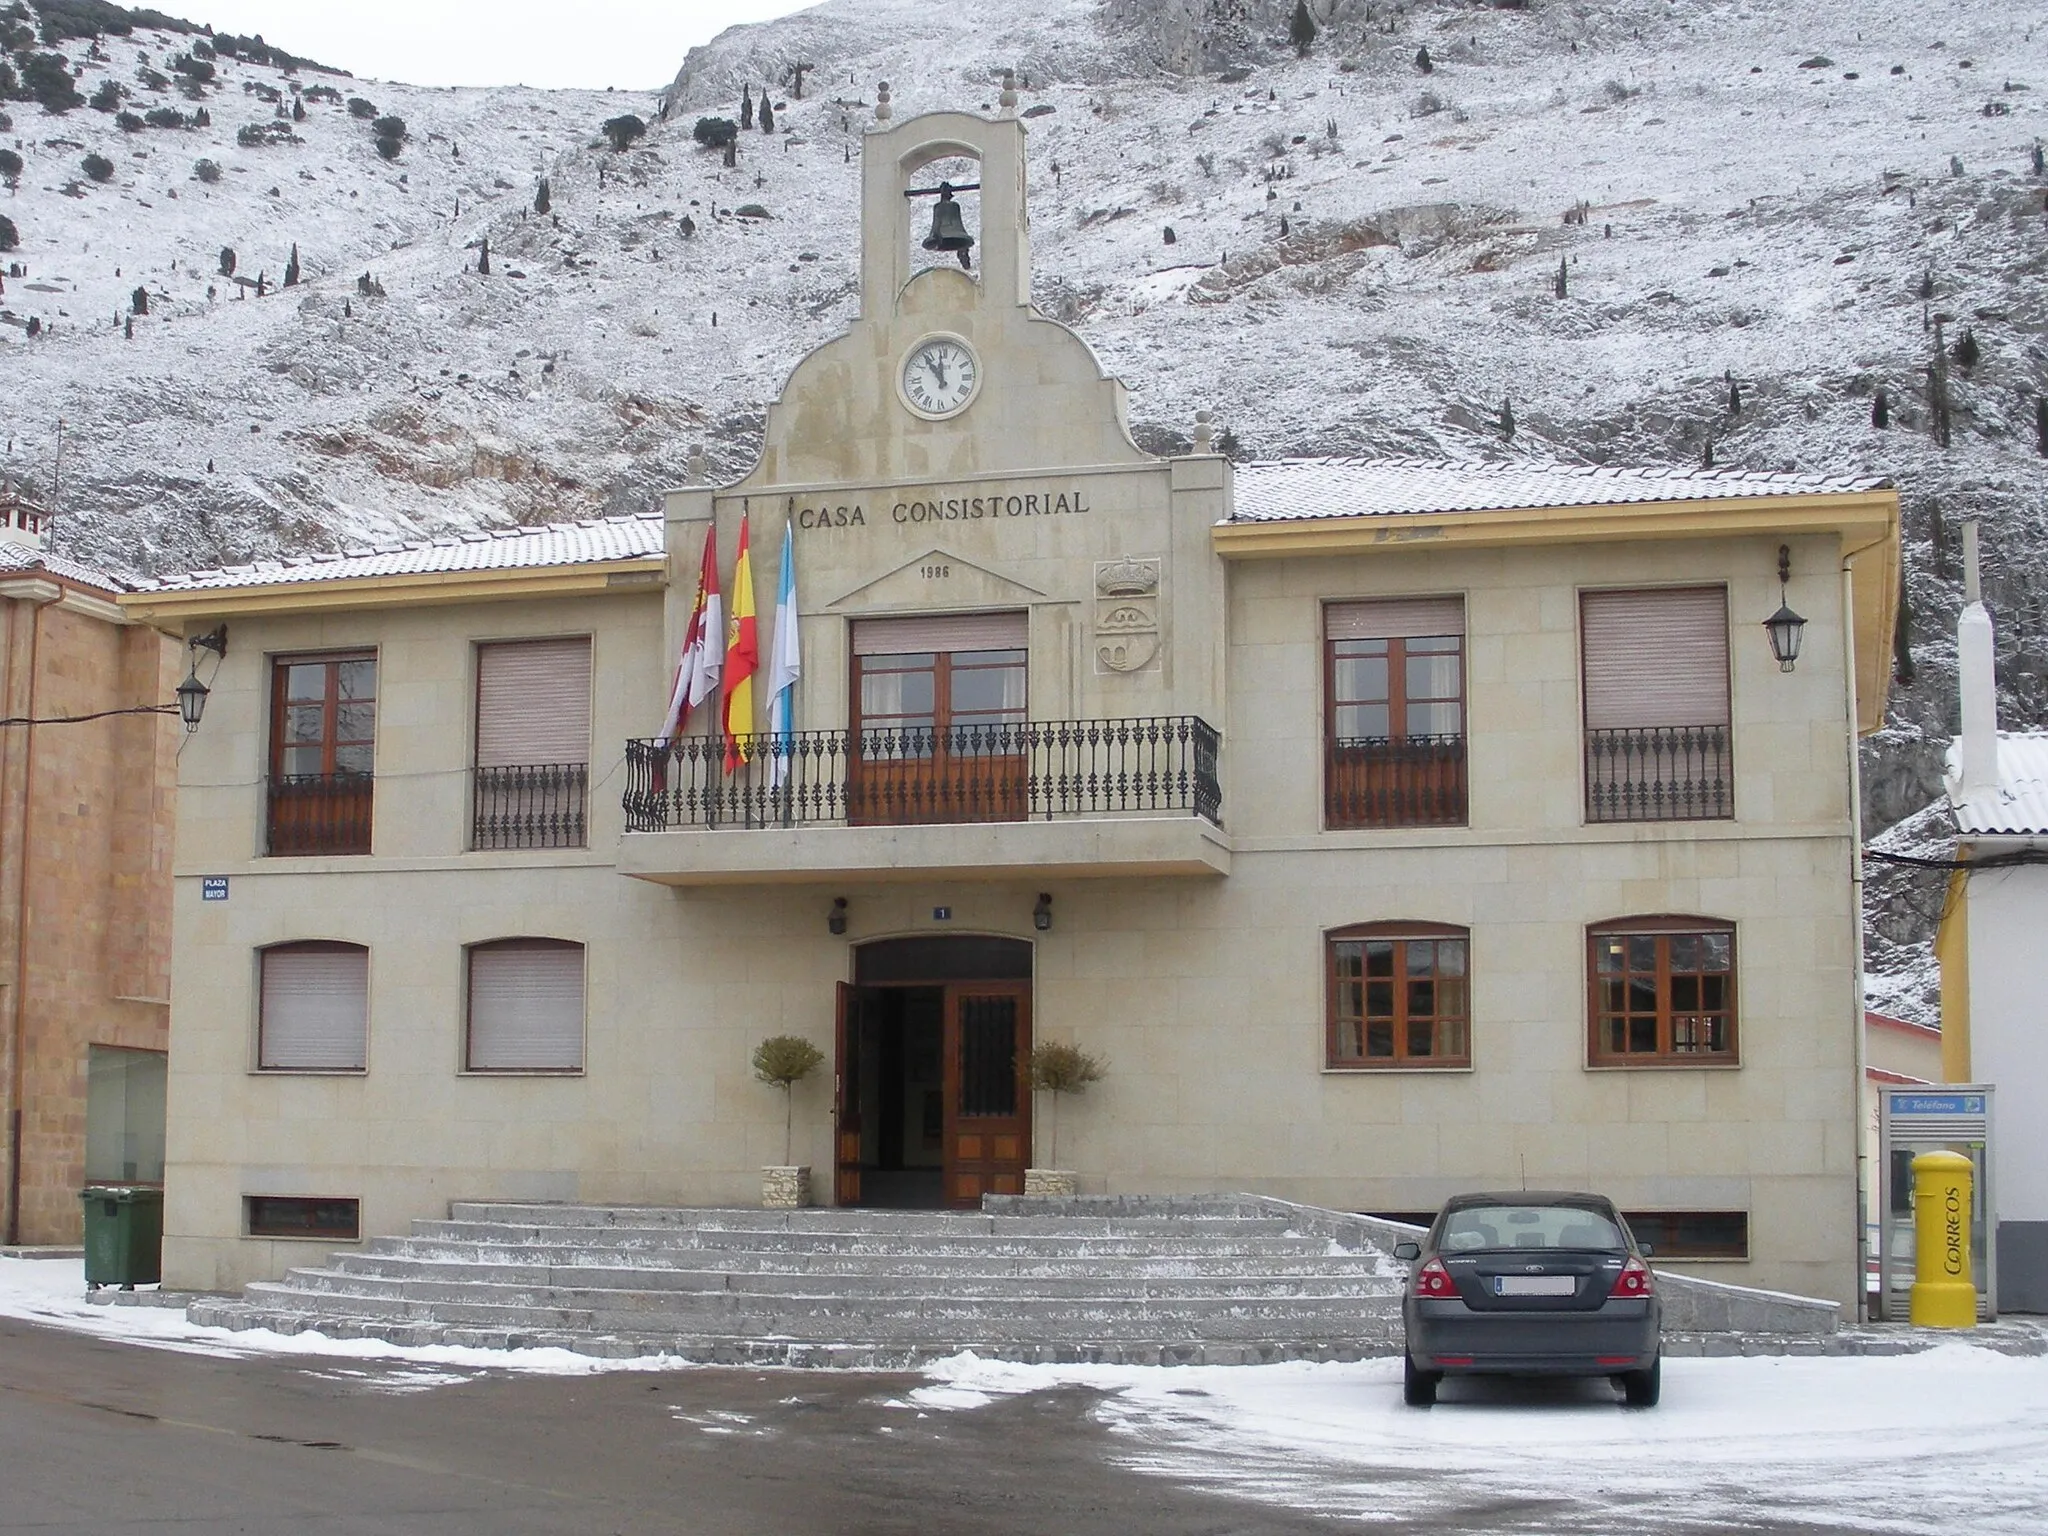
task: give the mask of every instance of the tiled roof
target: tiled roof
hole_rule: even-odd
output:
[[[0,539],[0,575],[24,574],[46,574],[71,583],[91,587],[109,595],[133,589],[133,583],[107,572],[52,552]]]
[[[1952,742],[1948,752],[1949,798],[1959,831],[1966,835],[2048,836],[2048,732],[2000,732],[1997,742],[1997,786],[1959,795],[1961,740]]]
[[[1249,462],[1237,467],[1233,522],[1416,514],[1857,492],[1889,487],[1885,478],[1843,478],[1731,469],[1641,469],[1536,462],[1458,463],[1411,459],[1313,458]]]
[[[474,532],[426,541],[397,542],[345,549],[339,553],[303,556],[193,572],[181,577],[143,584],[145,590],[168,592],[226,589],[421,574],[455,573],[590,564],[660,556],[664,551],[664,517],[659,511],[628,516]]]

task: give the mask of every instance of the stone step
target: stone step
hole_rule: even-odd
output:
[[[663,1274],[723,1274],[738,1284],[752,1277],[803,1278],[818,1282],[837,1279],[854,1285],[869,1277],[924,1280],[932,1284],[1094,1279],[1114,1283],[1197,1279],[1258,1282],[1328,1276],[1398,1285],[1402,1276],[1374,1255],[1329,1255],[1310,1260],[1295,1256],[1198,1261],[1172,1254],[1099,1258],[993,1258],[970,1254],[934,1256],[913,1254],[799,1256],[736,1254],[702,1250],[633,1255],[628,1263],[615,1253],[592,1255],[569,1249],[491,1249],[480,1246],[452,1254],[437,1246],[396,1251],[334,1254],[326,1267],[346,1274],[400,1278],[470,1278],[532,1284],[563,1283],[579,1276],[643,1275],[649,1285],[666,1284]]]
[[[1284,1335],[1238,1340],[1006,1340],[996,1336],[968,1336],[956,1342],[849,1343],[724,1334],[599,1333],[481,1327],[369,1317],[320,1317],[258,1308],[239,1302],[211,1298],[191,1304],[190,1319],[200,1325],[239,1330],[265,1328],[288,1334],[316,1329],[333,1337],[375,1339],[402,1346],[442,1345],[491,1349],[554,1347],[601,1358],[628,1358],[659,1355],[699,1364],[883,1371],[911,1370],[969,1349],[984,1358],[1025,1363],[1163,1365],[1224,1365],[1267,1364],[1293,1360],[1327,1362],[1390,1356],[1399,1353],[1398,1331],[1301,1340]]]
[[[1243,1363],[1279,1359],[1354,1359],[1397,1351],[1405,1268],[1390,1249],[1413,1228],[1263,1197],[990,1198],[983,1212],[685,1210],[498,1202],[458,1202],[445,1221],[417,1221],[410,1237],[382,1237],[276,1282],[250,1286],[242,1299],[195,1301],[192,1320],[230,1328],[306,1329],[404,1344],[557,1345],[597,1355],[650,1355],[727,1364],[902,1369],[967,1349],[1008,1360]],[[1833,1333],[1834,1306],[1659,1273],[1668,1332],[1745,1328],[1801,1340]]]
[[[338,1294],[453,1300],[486,1290],[548,1298],[613,1292],[684,1297],[708,1294],[755,1297],[772,1306],[778,1298],[834,1295],[860,1301],[906,1297],[1124,1299],[1320,1297],[1375,1297],[1398,1294],[1398,1283],[1369,1274],[1310,1274],[1286,1277],[1190,1276],[1134,1278],[1095,1276],[1046,1277],[871,1275],[854,1278],[801,1275],[738,1275],[717,1271],[569,1268],[507,1272],[499,1266],[466,1266],[459,1272],[370,1275],[351,1269],[293,1269],[282,1283],[295,1288]]]
[[[501,1224],[657,1231],[672,1229],[763,1232],[859,1232],[893,1237],[947,1235],[987,1236],[991,1234],[1137,1236],[1286,1233],[1286,1219],[1248,1204],[1227,1204],[1181,1215],[1143,1214],[1060,1215],[1048,1212],[997,1215],[979,1211],[908,1211],[837,1207],[807,1207],[783,1212],[754,1208],[685,1208],[506,1202],[451,1202],[450,1220]]]
[[[1306,1235],[1252,1234],[1097,1235],[1090,1233],[980,1234],[947,1230],[914,1238],[855,1229],[804,1231],[762,1230],[758,1231],[547,1226],[484,1222],[417,1221],[410,1240],[538,1247],[551,1246],[594,1250],[612,1248],[636,1252],[711,1248],[757,1252],[879,1254],[904,1252],[992,1254],[1017,1258],[1037,1255],[1140,1256],[1169,1251],[1207,1257],[1255,1257],[1267,1254],[1317,1255],[1329,1251],[1328,1239]]]
[[[1379,1337],[1398,1327],[1398,1304],[1390,1298],[1293,1298],[1275,1301],[1146,1302],[1090,1300],[1086,1305],[1019,1299],[984,1308],[939,1298],[923,1298],[885,1306],[833,1298],[784,1298],[772,1309],[758,1308],[753,1298],[700,1298],[688,1315],[680,1315],[661,1297],[659,1305],[632,1305],[634,1293],[606,1293],[581,1299],[600,1304],[527,1304],[474,1300],[430,1302],[251,1287],[245,1311],[272,1327],[289,1318],[370,1319],[460,1327],[681,1337],[720,1336],[914,1344],[975,1338],[1037,1343],[1092,1339],[1149,1340]]]

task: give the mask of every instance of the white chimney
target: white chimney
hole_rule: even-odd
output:
[[[1991,618],[1982,601],[1978,556],[1977,523],[1971,520],[1962,525],[1965,571],[1965,603],[1958,621],[1958,678],[1961,714],[1961,768],[1959,790],[1964,794],[1996,787],[1999,781],[1997,754],[1997,729],[1994,636]]]
[[[45,548],[48,516],[31,497],[26,488],[16,486],[11,476],[0,478],[0,543],[12,543],[38,550]]]

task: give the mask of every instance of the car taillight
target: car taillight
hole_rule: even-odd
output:
[[[1412,1283],[1412,1292],[1415,1296],[1429,1298],[1448,1298],[1457,1296],[1457,1290],[1447,1270],[1440,1259],[1432,1258],[1414,1271]]]
[[[1641,1259],[1631,1255],[1627,1260],[1610,1290],[1609,1299],[1647,1297],[1653,1295],[1655,1288],[1651,1272]]]

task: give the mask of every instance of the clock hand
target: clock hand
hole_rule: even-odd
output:
[[[950,388],[946,375],[945,364],[935,356],[928,356],[925,361],[928,369],[933,375],[940,389],[945,390]]]

